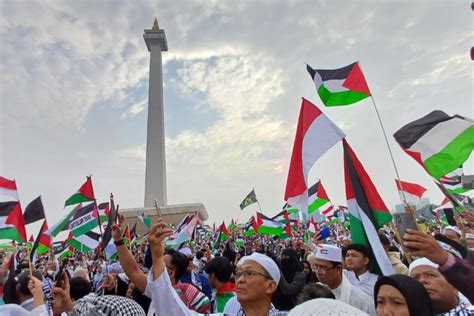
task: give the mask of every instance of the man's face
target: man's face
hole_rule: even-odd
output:
[[[340,274],[340,267],[333,267],[332,263],[329,261],[321,259],[316,258],[313,265],[312,266],[314,271],[315,271],[319,281],[324,284],[333,284],[336,279]]]
[[[432,301],[441,305],[448,297],[448,299],[454,295],[457,295],[455,289],[451,286],[440,272],[436,268],[429,266],[418,266],[412,270],[410,276],[422,283],[425,288],[430,296]]]
[[[236,279],[237,295],[238,302],[245,302],[258,301],[266,296],[271,295],[276,290],[277,286],[276,282],[272,279],[270,277],[266,271],[261,265],[254,261],[250,260],[237,267],[237,273],[245,273]]]
[[[350,270],[358,270],[366,268],[368,261],[370,260],[361,253],[357,251],[351,249],[349,250],[348,250],[346,255],[345,260],[346,267]]]

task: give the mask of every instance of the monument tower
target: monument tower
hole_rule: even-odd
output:
[[[160,205],[167,205],[166,165],[165,154],[164,108],[163,95],[162,52],[167,51],[168,49],[166,34],[164,30],[159,28],[156,17],[151,30],[145,30],[143,36],[150,55],[149,80],[148,112],[147,129],[146,162],[145,187],[145,192],[144,207],[153,207],[155,197]]]

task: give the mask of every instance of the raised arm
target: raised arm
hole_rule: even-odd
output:
[[[118,217],[118,224],[112,224],[112,235],[117,251],[118,259],[125,273],[128,277],[135,285],[135,287],[143,293],[147,285],[147,280],[146,276],[139,267],[136,261],[131,252],[125,245],[123,241],[122,233],[123,215],[119,214]]]

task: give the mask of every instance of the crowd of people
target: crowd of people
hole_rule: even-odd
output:
[[[474,224],[471,214],[465,217],[466,224],[460,228],[453,226],[436,227],[429,224],[426,232],[410,229],[402,236],[397,236],[388,226],[379,230],[379,238],[395,274],[384,276],[373,269],[376,258],[368,246],[351,242],[349,229],[336,222],[330,225],[330,235],[323,239],[318,231],[307,239],[306,225],[300,223],[290,238],[283,239],[257,234],[246,236],[242,227],[236,227],[226,241],[217,242],[215,234],[196,235],[193,240],[176,249],[166,247],[165,241],[173,237],[173,229],[160,219],[151,228],[147,237],[130,247],[123,239],[123,218],[119,215],[117,223],[112,226],[112,235],[117,251],[117,260],[107,262],[102,255],[96,258],[93,253],[74,252],[66,258],[58,258],[52,251],[35,259],[31,267],[28,261],[26,249],[19,248],[10,258],[3,252],[1,256],[0,285],[3,291],[0,315],[188,315],[211,314],[259,316],[268,315],[412,315],[474,315],[474,285],[474,232],[468,228]]]

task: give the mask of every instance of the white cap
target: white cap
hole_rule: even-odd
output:
[[[315,256],[318,259],[326,260],[336,262],[342,262],[342,250],[338,247],[333,245],[325,244],[318,244]]]
[[[417,267],[420,266],[429,266],[437,269],[439,265],[435,263],[434,263],[428,259],[423,257],[415,260],[410,264],[409,269],[409,275],[411,275],[412,270]]]
[[[192,252],[190,248],[189,247],[185,247],[180,249],[179,248],[179,252],[188,257],[191,256],[192,256]]]
[[[269,257],[263,254],[256,252],[255,252],[250,255],[242,257],[239,261],[237,265],[238,266],[239,266],[245,263],[245,262],[249,260],[257,262],[258,264],[262,266],[276,283],[279,283],[281,276],[280,271],[276,263]]]
[[[445,227],[443,232],[449,231],[449,230],[454,232],[459,236],[463,235],[462,234],[461,230],[458,227],[454,226],[449,226]]]

